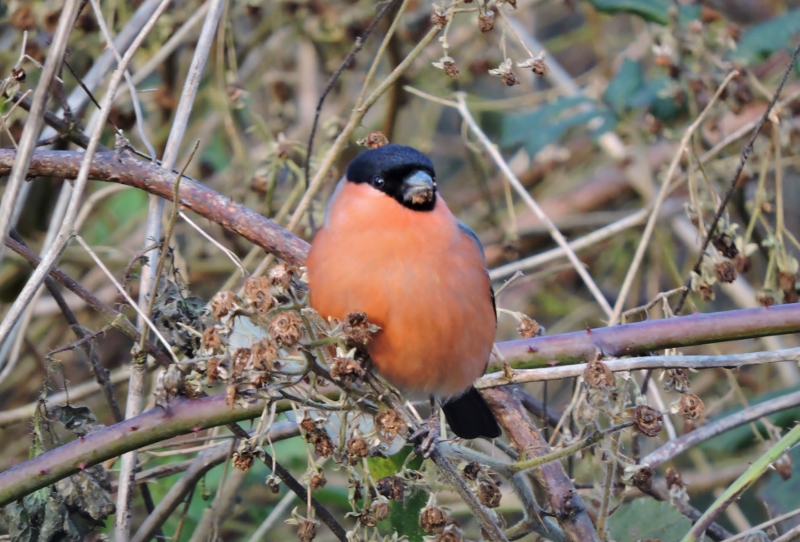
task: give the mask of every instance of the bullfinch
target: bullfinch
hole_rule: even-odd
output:
[[[483,250],[475,233],[453,215],[437,192],[435,171],[429,157],[411,147],[391,144],[363,152],[350,163],[329,202],[323,225],[314,238],[307,260],[310,304],[321,316],[342,319],[352,312],[365,312],[369,321],[380,327],[365,347],[376,371],[408,396],[438,398],[452,431],[461,438],[498,437],[501,432],[494,415],[472,383],[484,373],[493,347],[496,323],[495,305]],[[439,419],[431,414],[432,425]]]

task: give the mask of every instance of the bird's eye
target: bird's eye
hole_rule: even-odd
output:
[[[383,177],[381,176],[375,176],[372,181],[372,185],[376,188],[381,188],[385,185],[385,181]]]

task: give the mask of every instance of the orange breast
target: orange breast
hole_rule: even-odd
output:
[[[364,184],[342,183],[332,202],[326,224],[317,234],[307,260],[311,305],[324,317],[344,318],[349,312],[364,311],[371,322],[381,327],[367,347],[379,373],[397,387],[415,395],[432,394],[442,397],[458,395],[482,375],[490,355],[495,333],[495,315],[490,295],[490,285],[479,248],[458,226],[455,218],[440,197],[433,212],[410,211],[390,197]]]

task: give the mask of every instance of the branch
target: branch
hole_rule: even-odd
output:
[[[647,356],[635,358],[626,358],[603,361],[612,372],[674,368],[702,369],[717,368],[730,368],[781,362],[800,362],[800,348],[742,354],[683,356]],[[503,371],[487,374],[476,383],[477,388],[486,388],[528,382],[555,380],[577,377],[583,374],[586,364],[578,364],[560,367],[545,367],[534,369],[512,369],[509,376]]]
[[[539,484],[545,490],[551,509],[567,540],[584,542],[599,541],[597,533],[576,489],[558,460],[532,468],[532,473]],[[524,453],[534,458],[551,453],[551,448],[541,436],[520,402],[510,393],[503,389],[484,390],[483,395],[506,433],[522,457]]]
[[[684,316],[660,320],[654,320],[603,328],[499,343],[498,348],[508,363],[517,368],[531,368],[552,366],[561,363],[589,361],[599,354],[610,357],[636,355],[667,348],[676,348],[757,337],[795,333],[800,332],[800,304],[787,304],[778,306]],[[496,362],[489,365],[493,369],[498,370],[502,365]]]
[[[5,471],[0,474],[0,507],[68,476],[75,474],[88,467],[138,448],[177,436],[260,416],[265,408],[262,401],[240,408],[231,408],[225,404],[225,394],[199,399],[173,399],[167,409],[157,407],[136,417],[91,433]]]
[[[67,275],[57,267],[52,267],[49,275],[84,301],[93,309],[106,317],[112,327],[117,328],[135,342],[139,341],[141,335],[139,331],[127,318],[124,314],[114,309],[101,301],[76,281]],[[24,258],[33,266],[39,266],[40,259],[37,255],[13,239],[6,238],[5,245]],[[168,355],[149,341],[145,342],[145,351],[164,367],[168,367],[172,362]]]
[[[256,212],[184,176],[180,183],[180,206],[196,213],[243,237],[293,265],[302,265],[309,247],[307,243]],[[172,202],[176,173],[136,158],[126,152],[100,152],[95,154],[89,175],[91,179],[125,185],[140,189]],[[69,151],[38,151],[34,154],[29,171],[29,176],[47,176],[74,179],[77,175],[84,153]],[[16,150],[0,149],[0,176],[7,174],[16,157]]]
[[[693,447],[722,433],[780,411],[800,405],[800,390],[744,409],[736,413],[698,428],[675,439],[670,441],[645,457],[641,461],[641,465],[655,468]]]

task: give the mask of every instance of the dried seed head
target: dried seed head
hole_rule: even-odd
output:
[[[274,303],[270,289],[270,280],[266,277],[261,276],[257,277],[250,277],[245,281],[244,290],[245,294],[250,301],[257,312],[263,315],[267,313],[272,307]]]
[[[668,467],[665,474],[666,481],[668,489],[679,488],[683,488],[684,485],[681,474],[672,467]]]
[[[440,534],[436,539],[436,542],[463,542],[464,539],[463,534],[460,529],[452,528],[454,529],[449,529]],[[490,538],[488,536],[484,536],[485,540]]]
[[[584,380],[589,387],[602,390],[612,391],[616,390],[616,382],[612,372],[605,363],[598,359],[592,359],[587,365],[583,373]]]
[[[696,290],[701,296],[704,302],[709,302],[715,299],[715,294],[713,289],[708,283],[702,282],[697,285]]]
[[[652,484],[652,480],[654,472],[652,468],[648,466],[643,466],[642,468],[638,469],[635,473],[632,478],[633,485],[638,488],[642,491],[645,492],[650,490]]]
[[[20,67],[14,67],[11,71],[11,76],[15,81],[20,82],[24,81],[26,78],[26,73],[24,69]]]
[[[331,377],[336,381],[348,386],[357,380],[363,378],[364,374],[364,371],[360,363],[356,360],[352,358],[335,358],[332,360],[331,373]]]
[[[543,56],[538,56],[540,57],[535,58],[533,62],[532,69],[533,73],[538,77],[542,77],[546,76],[549,72],[549,68],[547,65]]]
[[[471,462],[464,466],[462,473],[465,479],[473,481],[477,479],[482,470],[480,464],[476,462]]]
[[[36,19],[33,12],[32,3],[25,3],[20,6],[11,16],[9,21],[12,26],[21,31],[25,31],[33,29],[36,24]]]
[[[509,71],[501,77],[501,79],[505,85],[510,87],[521,83],[517,78],[513,71]]]
[[[771,306],[777,303],[777,299],[775,293],[769,290],[761,290],[756,295],[756,299],[759,304],[765,307]]]
[[[437,507],[426,507],[420,512],[419,525],[426,533],[441,533],[450,517],[441,509]]]
[[[721,20],[723,18],[722,14],[718,11],[714,9],[707,6],[703,5],[700,11],[700,19],[702,22],[707,24]]]
[[[714,273],[718,281],[722,283],[731,283],[735,281],[737,274],[734,264],[729,260],[724,260],[714,265]]]
[[[661,412],[651,407],[644,405],[639,405],[634,408],[633,415],[633,420],[636,428],[642,433],[649,437],[655,437],[664,428],[663,416]]]
[[[251,358],[251,350],[248,348],[239,348],[234,351],[231,369],[232,377],[237,379],[241,377]]]
[[[374,419],[375,427],[379,438],[385,442],[390,443],[399,435],[403,436],[407,434],[408,428],[399,412],[395,410],[391,410],[378,414]]]
[[[235,406],[235,402],[237,393],[237,387],[234,385],[228,385],[226,388],[226,406],[231,407]]]
[[[235,451],[233,454],[233,463],[234,467],[238,469],[243,471],[247,471],[253,466],[254,462],[254,456],[252,453],[245,451]]]
[[[734,259],[739,253],[739,251],[730,235],[724,232],[712,238],[712,244],[723,256],[730,259]]]
[[[266,339],[262,339],[254,344],[252,348],[253,361],[255,369],[271,371],[274,363],[278,356],[278,351],[276,347]]]
[[[791,273],[783,271],[778,271],[778,279],[779,289],[785,293],[790,292],[795,292],[796,290],[797,273]]]
[[[785,453],[775,461],[772,465],[777,471],[783,480],[786,481],[790,479],[792,475],[793,465],[793,461],[792,457],[789,453]]]
[[[345,338],[355,343],[366,345],[369,341],[372,334],[372,330],[367,318],[366,312],[353,312],[348,313],[343,325],[342,331]]]
[[[375,527],[377,524],[377,520],[374,515],[372,508],[366,508],[361,510],[358,519],[359,523],[367,527]]]
[[[211,302],[211,312],[213,317],[218,320],[229,314],[235,312],[239,300],[233,292],[229,291],[220,292],[215,295]]]
[[[268,328],[271,338],[278,344],[284,347],[291,347],[299,341],[302,333],[302,321],[299,315],[293,312],[283,312],[274,317]]]
[[[433,12],[430,19],[432,24],[442,29],[447,23],[448,17],[445,11],[438,5],[434,4],[433,8]]]
[[[307,435],[310,441],[314,446],[316,454],[321,457],[326,458],[332,455],[335,449],[331,439],[325,430],[321,429],[317,429],[316,431]]]
[[[520,322],[517,328],[517,333],[524,338],[531,338],[536,336],[539,334],[540,328],[538,322],[527,316],[524,316]]]
[[[221,347],[221,340],[219,332],[215,326],[210,326],[205,329],[203,333],[202,344],[203,348],[209,351],[213,351]]]
[[[277,477],[271,476],[267,478],[266,483],[271,493],[276,494],[280,493],[280,481]]]
[[[220,361],[217,357],[213,357],[207,361],[206,366],[206,376],[208,385],[212,385],[220,378],[219,371],[219,367]]]
[[[752,261],[749,256],[746,256],[740,252],[733,259],[733,265],[739,273],[741,275],[743,275],[749,271],[752,264]]]
[[[492,480],[485,480],[480,482],[479,486],[478,497],[481,503],[490,508],[495,508],[499,507],[501,498],[501,492],[497,485]]]
[[[359,437],[352,437],[347,443],[347,454],[349,462],[352,466],[358,463],[358,459],[367,457],[369,453],[369,447],[366,441]]]
[[[478,25],[480,32],[485,33],[493,30],[494,24],[494,12],[488,9],[485,15],[479,15],[478,20]]]
[[[369,133],[366,137],[364,141],[365,146],[369,149],[373,149],[377,148],[382,147],[389,144],[389,139],[381,132],[376,130]]]
[[[310,434],[316,431],[317,429],[316,421],[306,415],[300,423],[300,427],[305,433]]]
[[[458,75],[459,71],[455,63],[452,59],[443,61],[443,69],[445,74],[452,78],[454,78]]]
[[[292,278],[292,271],[291,267],[280,262],[271,268],[268,274],[268,279],[271,285],[275,287],[279,290],[284,291],[288,289]]]
[[[299,524],[297,535],[299,542],[309,542],[313,541],[316,535],[317,528],[316,523],[310,520],[304,520]]]
[[[681,396],[679,402],[679,412],[682,417],[687,420],[696,420],[702,417],[704,413],[704,403],[699,397],[691,393],[686,393]]]
[[[371,509],[372,515],[377,522],[383,521],[389,517],[390,511],[389,505],[385,502],[377,502],[373,504]]]
[[[669,391],[674,390],[680,393],[688,393],[690,390],[690,386],[687,369],[669,369],[668,372],[669,377],[665,382],[663,386],[665,391]]]
[[[397,476],[388,476],[378,480],[376,484],[377,490],[379,494],[391,500],[399,502],[403,501],[406,485],[405,480]]]
[[[327,481],[323,473],[315,473],[310,476],[309,481],[309,486],[314,489],[318,489],[322,488],[326,485]]]

